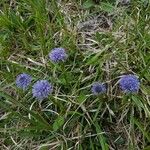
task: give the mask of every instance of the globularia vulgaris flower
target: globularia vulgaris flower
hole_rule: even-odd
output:
[[[126,75],[124,75],[121,77],[119,82],[120,86],[120,87],[122,90],[123,91],[126,93],[131,93],[138,92],[140,85],[139,78],[138,80],[137,76],[130,74]]]
[[[64,48],[54,48],[54,50],[53,48],[49,54],[49,58],[52,62],[57,63],[63,61],[65,61],[67,59],[68,55],[67,56],[66,52]]]
[[[25,73],[21,73],[23,74],[19,74],[16,79],[16,83],[17,87],[23,89],[23,90],[27,89],[27,88],[30,84],[32,79],[31,76]]]
[[[46,80],[40,80],[36,82],[33,86],[32,91],[33,97],[34,97],[39,100],[42,100],[48,97],[52,92],[53,91],[53,87],[52,87],[51,83],[50,83]]]
[[[91,90],[94,95],[98,95],[106,92],[106,85],[102,83],[98,82],[96,82],[92,84]]]

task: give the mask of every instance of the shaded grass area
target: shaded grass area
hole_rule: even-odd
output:
[[[53,149],[81,149],[99,150],[118,149],[125,150],[144,149],[149,149],[150,141],[150,78],[150,6],[149,2],[144,0],[132,1],[126,6],[110,1],[103,0],[101,3],[97,4],[91,1],[57,1],[21,0],[11,1],[1,0],[0,5],[1,10],[0,15],[0,115],[0,149],[38,149],[42,150]],[[23,72],[29,73],[33,78],[32,84],[40,79],[46,79],[54,84],[54,92],[49,98],[39,103],[32,97],[31,86],[26,92],[17,89],[15,83],[16,76]],[[133,73],[139,76],[141,83],[141,87],[138,94],[126,95],[118,88],[118,80],[121,75],[129,73]],[[66,62],[55,65],[48,60],[48,54],[53,47],[64,47],[67,51],[69,57]],[[96,97],[91,94],[90,87],[94,81],[101,81],[107,83],[107,94]]]

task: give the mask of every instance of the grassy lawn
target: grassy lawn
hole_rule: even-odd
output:
[[[99,2],[95,0],[0,0],[0,150],[88,150],[150,150],[150,0],[122,0],[102,0]],[[140,84],[140,89],[136,92],[126,92],[121,89],[120,84],[121,76],[129,74],[133,74],[138,77]],[[33,96],[33,86],[39,80],[46,80],[52,85],[53,89],[52,93],[46,98],[39,100]],[[55,63],[50,60],[49,54],[53,49],[59,47],[64,48],[67,56],[64,61]],[[32,77],[31,84],[24,90],[15,85],[18,74],[26,73]],[[94,94],[91,90],[92,84],[96,82],[102,82],[106,87],[106,91],[100,94]]]

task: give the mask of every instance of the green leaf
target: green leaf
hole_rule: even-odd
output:
[[[143,149],[144,150],[150,150],[150,146],[148,146]]]
[[[102,150],[109,150],[108,143],[107,145],[106,138],[102,135],[104,134],[99,134],[98,137],[99,141],[101,145]],[[94,123],[95,129],[96,127],[96,132],[99,133],[103,132],[102,131],[100,126],[97,121]]]
[[[86,95],[83,93],[81,93],[78,98],[79,99],[77,99],[80,104],[86,99]]]
[[[105,2],[101,3],[101,10],[105,11],[106,12],[113,12],[114,10],[114,6],[109,3],[103,3]]]
[[[138,108],[139,106],[139,109],[143,109],[141,108],[145,109],[143,104],[140,99],[136,96],[132,95],[132,99]]]
[[[134,123],[135,124],[136,124],[140,131],[143,133],[144,137],[146,137],[149,142],[150,142],[150,134],[147,132],[146,131],[144,127],[138,122],[139,121],[134,118],[132,118]]]
[[[93,1],[92,0],[88,0],[83,3],[83,8],[88,9],[94,6],[95,5]]]
[[[4,97],[5,99],[12,103],[16,106],[20,107],[25,111],[30,114],[31,114],[31,115],[36,121],[37,126],[38,126],[43,129],[51,130],[51,128],[48,122],[37,112],[29,110],[28,107],[27,107],[23,105],[18,101],[16,100],[6,93],[5,93],[2,91],[0,91],[0,96]]]
[[[56,131],[64,124],[64,117],[63,116],[59,116],[55,121],[53,125],[53,130]]]
[[[107,53],[105,54],[106,51],[111,47],[112,47],[112,44],[114,43],[112,43],[108,45],[102,49],[101,50],[101,51],[95,54],[93,55],[95,56],[91,55],[88,59],[86,65],[89,65],[97,63],[99,64],[101,60],[102,61],[108,59],[110,57],[111,57],[112,54]],[[101,56],[103,56],[103,59],[100,59]]]

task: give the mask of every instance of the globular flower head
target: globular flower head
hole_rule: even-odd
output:
[[[92,84],[92,86],[91,90],[94,95],[98,95],[106,92],[106,85],[102,83],[98,82],[96,82]]]
[[[16,83],[17,87],[23,89],[23,90],[27,89],[27,88],[30,84],[32,79],[31,76],[25,73],[21,73],[23,74],[19,74],[16,79]]]
[[[138,91],[140,87],[140,83],[137,77],[137,76],[130,74],[128,75],[123,75],[120,80],[119,85],[120,83],[120,88],[126,93],[134,93],[138,92]]]
[[[67,59],[68,55],[67,56],[66,52],[64,48],[54,48],[54,50],[53,48],[49,54],[49,58],[52,62],[57,63],[61,61],[65,61]]]
[[[33,86],[32,91],[33,97],[34,97],[39,100],[43,100],[43,99],[48,97],[48,95],[52,93],[53,89],[52,85],[46,80],[40,80],[36,82]]]

